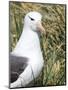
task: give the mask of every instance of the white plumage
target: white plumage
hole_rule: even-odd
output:
[[[41,24],[41,19],[42,17],[40,13],[36,12],[30,12],[25,16],[24,23],[23,31],[19,40],[15,48],[11,54],[16,56],[27,57],[28,59],[28,64],[24,71],[20,74],[18,79],[14,82],[10,84],[10,88],[20,87],[24,87],[30,83],[34,78],[38,77],[38,76],[40,73],[42,69],[44,61],[43,60],[42,52],[41,51],[40,44],[39,35],[40,31],[44,31],[44,29]]]

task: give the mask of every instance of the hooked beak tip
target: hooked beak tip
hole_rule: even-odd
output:
[[[45,31],[44,27],[42,26],[41,22],[38,22],[37,24],[37,28],[40,32],[44,33]]]

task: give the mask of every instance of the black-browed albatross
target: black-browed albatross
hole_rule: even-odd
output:
[[[34,78],[38,77],[42,69],[44,61],[43,62],[43,58],[40,46],[39,33],[39,32],[43,32],[45,31],[41,23],[42,15],[38,12],[32,11],[34,12],[30,12],[27,14],[26,15],[24,19],[24,22],[23,31],[19,40],[15,48],[10,54],[10,88],[22,87],[26,87]]]

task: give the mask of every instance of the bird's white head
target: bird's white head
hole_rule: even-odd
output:
[[[31,28],[31,30],[36,31],[40,31],[44,32],[45,31],[43,27],[41,22],[42,16],[40,13],[34,11],[32,12],[28,12],[30,13],[26,14],[24,21],[24,25]]]

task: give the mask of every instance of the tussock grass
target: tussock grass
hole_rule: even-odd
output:
[[[23,21],[25,14],[31,11],[36,11],[40,12],[43,16],[42,23],[45,29],[46,35],[44,34],[41,35],[40,39],[41,47],[44,59],[44,67],[40,75],[35,81],[34,86],[41,86],[58,85],[65,85],[66,83],[66,77],[65,66],[66,62],[65,58],[66,48],[65,41],[66,43],[65,38],[66,28],[65,21],[66,23],[65,18],[65,5],[56,5],[44,4],[28,3],[10,2],[10,40],[11,38],[10,46],[10,50],[11,52],[14,48],[17,42],[18,41],[22,31],[23,25]]]

